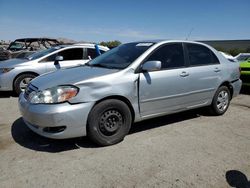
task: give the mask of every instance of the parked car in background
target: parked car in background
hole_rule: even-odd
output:
[[[0,62],[0,91],[14,91],[19,94],[24,91],[29,82],[34,78],[42,74],[49,72],[54,71],[61,68],[66,68],[81,65],[98,56],[95,44],[89,44],[85,43],[87,44],[62,45],[50,48],[33,54],[25,58],[19,59],[12,59]],[[110,49],[103,46],[99,46],[99,52],[103,53]]]
[[[246,61],[240,62],[241,74],[241,79],[243,83],[244,86],[250,86],[250,58]]]
[[[22,39],[17,39],[13,42],[11,42],[7,49],[1,49],[0,52],[0,61],[1,61],[13,58],[21,58],[26,57],[37,51],[47,49],[53,46],[59,45],[59,43],[56,39],[44,38],[20,38]]]
[[[245,61],[250,58],[250,53],[241,53],[234,57],[236,60],[240,62]]]
[[[239,64],[230,62],[223,57],[220,53],[210,46],[196,42],[167,40],[169,41],[146,41],[123,44],[107,52],[82,66],[61,70],[40,76],[32,81],[27,88],[19,97],[19,107],[24,121],[31,130],[45,137],[60,139],[78,137],[87,135],[96,143],[103,146],[110,145],[120,142],[129,131],[132,123],[155,117],[201,107],[208,107],[211,112],[216,115],[222,115],[227,111],[231,99],[239,93],[241,86]]]

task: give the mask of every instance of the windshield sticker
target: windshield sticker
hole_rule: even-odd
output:
[[[150,46],[154,43],[139,43],[135,46]]]

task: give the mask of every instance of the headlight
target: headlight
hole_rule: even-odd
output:
[[[43,91],[35,92],[35,91],[30,93],[28,99],[31,102],[29,103],[38,104],[46,104],[61,103],[67,101],[77,95],[77,94],[79,90],[77,87],[73,86],[57,86]]]
[[[15,68],[0,68],[0,73],[6,73],[14,69]]]

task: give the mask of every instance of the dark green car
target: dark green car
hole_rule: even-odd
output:
[[[250,59],[247,59],[249,60],[240,63],[241,73],[241,79],[243,83],[244,86],[250,86]]]

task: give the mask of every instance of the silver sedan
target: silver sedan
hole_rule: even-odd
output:
[[[107,52],[86,64],[82,66],[58,71],[44,75],[32,80],[25,92],[19,96],[19,107],[24,120],[30,129],[43,136],[51,138],[60,139],[84,136],[89,136],[93,141],[102,146],[114,144],[120,142],[129,131],[132,123],[151,118],[196,108],[205,107],[215,115],[222,115],[227,111],[232,97],[238,95],[241,87],[239,64],[229,61],[213,48],[202,43],[171,40],[173,41],[147,41],[124,44]]]

